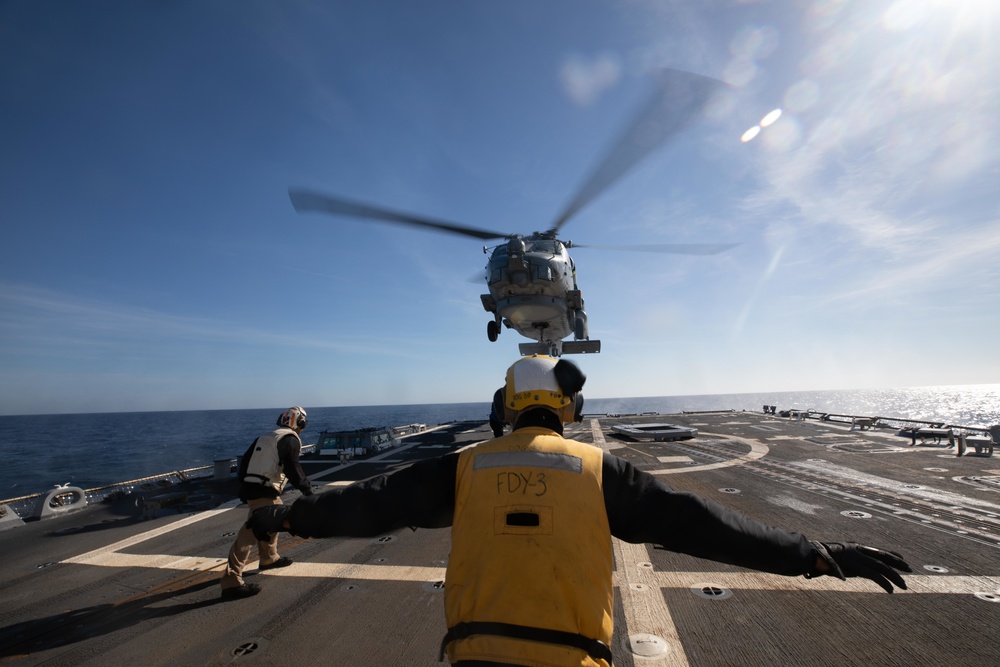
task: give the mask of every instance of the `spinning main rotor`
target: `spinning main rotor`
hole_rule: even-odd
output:
[[[570,219],[656,149],[678,134],[702,113],[713,94],[722,89],[725,85],[714,79],[678,70],[666,69],[657,74],[653,93],[564,209],[547,230],[534,234],[554,239]],[[487,241],[514,238],[517,234],[480,229],[462,224],[406,213],[297,188],[289,188],[290,200],[298,213],[314,212],[431,229]],[[566,243],[567,247],[617,249],[621,250],[696,255],[714,254],[730,248],[736,244],[581,245]]]

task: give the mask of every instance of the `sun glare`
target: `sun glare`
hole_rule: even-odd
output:
[[[919,25],[922,21],[948,19],[955,30],[986,29],[1000,16],[1000,2],[992,0],[899,0],[887,8],[882,17],[883,24],[889,31],[905,31]]]

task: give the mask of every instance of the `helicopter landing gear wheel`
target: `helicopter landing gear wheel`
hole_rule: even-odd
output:
[[[500,327],[496,321],[489,321],[487,328],[487,334],[490,342],[495,342],[498,338],[500,331]]]

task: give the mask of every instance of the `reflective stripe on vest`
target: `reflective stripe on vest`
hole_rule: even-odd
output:
[[[450,660],[512,661],[518,664],[551,664],[610,665],[610,654],[599,647],[609,647],[613,628],[613,593],[611,540],[601,483],[603,452],[596,447],[565,439],[546,428],[528,427],[462,452],[458,461],[452,542],[445,587],[446,618],[449,631],[444,643]]]

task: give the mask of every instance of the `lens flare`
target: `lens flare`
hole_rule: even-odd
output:
[[[761,131],[761,127],[759,125],[755,125],[744,132],[741,138],[741,142],[745,143],[750,141],[756,137],[759,133]]]
[[[779,107],[766,114],[760,122],[760,127],[765,128],[775,122],[782,114],[782,111]]]

